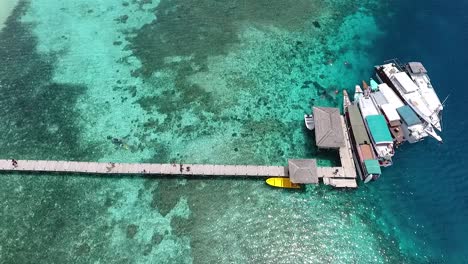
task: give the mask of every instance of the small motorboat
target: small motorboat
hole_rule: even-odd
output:
[[[360,99],[363,95],[363,91],[360,86],[361,85],[356,85],[355,88],[354,98],[354,102],[358,102],[359,101],[359,97]]]
[[[302,186],[298,185],[300,184],[292,183],[289,178],[283,177],[271,177],[273,178],[268,178],[266,181],[267,184],[274,187],[283,188],[298,189]]]
[[[308,115],[309,114],[305,114],[304,117],[305,124],[307,128],[307,129],[312,130],[315,128],[315,123],[314,118],[312,114]]]
[[[373,181],[373,176],[374,175],[370,174],[365,178],[364,183],[367,183],[371,181],[372,179]]]

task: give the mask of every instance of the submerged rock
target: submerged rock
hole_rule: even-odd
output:
[[[321,28],[321,26],[319,22],[318,21],[314,21],[313,24],[315,28]]]

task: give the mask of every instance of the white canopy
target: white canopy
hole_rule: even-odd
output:
[[[405,72],[397,72],[399,73],[395,73],[392,77],[394,78],[396,84],[399,85],[403,92],[408,93],[410,93],[415,91],[419,88],[416,85]]]
[[[391,104],[384,104],[380,106],[382,110],[382,111],[390,123],[391,122],[396,121],[400,121],[400,117],[395,107]]]
[[[392,104],[395,108],[398,108],[404,106],[404,104],[400,98],[397,95],[386,83],[383,83],[378,85],[379,89],[379,91],[383,94],[386,99],[388,103]]]

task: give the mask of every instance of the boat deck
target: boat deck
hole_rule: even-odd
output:
[[[344,134],[345,142],[345,146],[340,147],[339,151],[341,166],[339,167],[317,167],[317,174],[319,178],[323,178],[324,184],[332,186],[338,188],[357,188],[357,184],[356,179],[357,176],[355,164],[351,148],[351,144],[347,128],[343,116],[340,116],[341,126]]]
[[[370,98],[372,97],[365,98],[367,97],[360,97],[359,100],[358,105],[361,111],[362,115],[362,116],[364,119],[368,116],[374,115],[378,115],[379,113],[379,112],[372,99]]]

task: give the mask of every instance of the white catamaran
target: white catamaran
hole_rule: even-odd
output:
[[[435,131],[432,126],[426,122],[423,123],[416,115],[412,109],[407,110],[404,103],[390,87],[385,83],[381,83],[383,84],[379,84],[379,90],[390,104],[392,104],[402,118],[402,128],[403,128],[406,140],[410,143],[414,143],[422,140],[429,135],[441,143],[442,139]],[[416,118],[413,117],[416,116]]]
[[[375,66],[377,72],[377,76],[384,82],[390,85],[401,97],[416,113],[422,119],[440,131],[442,131],[441,118],[443,107],[431,84],[426,70],[420,62],[411,62],[406,65],[407,72],[402,69],[396,62]]]

